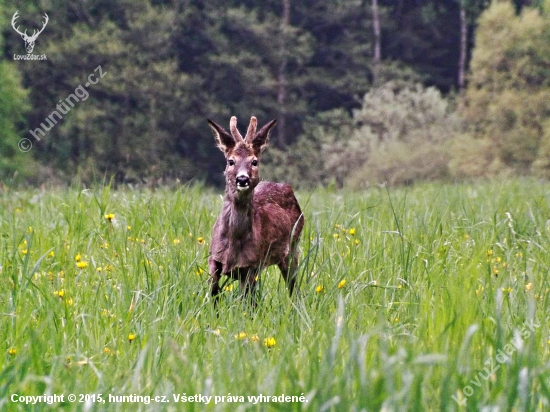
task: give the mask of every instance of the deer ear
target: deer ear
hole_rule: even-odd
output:
[[[209,119],[207,120],[214,135],[217,145],[220,150],[226,154],[232,149],[234,148],[236,143],[234,139],[227,131],[217,124]]]
[[[268,143],[272,128],[276,125],[276,118],[262,127],[255,135],[251,142],[253,148],[256,155],[261,154],[266,147]]]

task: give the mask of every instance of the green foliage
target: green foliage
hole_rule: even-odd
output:
[[[434,88],[425,88],[420,84],[403,81],[385,83],[370,90],[364,97],[362,107],[354,111],[352,119],[346,112],[339,110],[321,113],[307,121],[304,134],[286,156],[279,154],[276,162],[268,162],[268,174],[303,187],[313,187],[317,184],[334,184],[340,187],[347,184],[357,188],[385,182],[392,184],[405,184],[420,180],[443,179],[449,176],[448,165],[451,159],[450,143],[460,131],[460,123],[454,114],[454,109],[451,101],[442,97],[441,93]],[[312,160],[305,164],[298,159],[308,157]],[[275,165],[280,172],[273,172]]]
[[[49,42],[45,48],[45,54],[55,57],[55,65],[24,66],[31,79],[59,77],[56,83],[46,82],[45,88],[33,88],[32,95],[38,120],[30,127],[35,128],[54,110],[59,99],[64,99],[93,75],[98,83],[86,87],[90,97],[78,103],[44,139],[39,146],[38,156],[67,172],[76,170],[83,181],[90,181],[104,173],[116,175],[117,180],[138,181],[146,177],[156,179],[165,177],[187,179],[192,179],[192,161],[178,154],[176,137],[180,131],[181,114],[192,102],[183,98],[196,88],[193,78],[178,71],[170,40],[177,28],[174,11],[152,6],[146,1],[125,3],[124,16],[126,22],[120,26],[106,18],[97,23],[83,22],[71,26],[63,42]]]
[[[463,111],[466,120],[472,127],[477,138],[491,143],[481,143],[483,147],[493,152],[485,156],[495,159],[494,169],[509,168],[524,173],[531,171],[545,175],[547,154],[545,150],[548,133],[547,129],[550,116],[550,21],[536,9],[524,8],[520,15],[516,14],[514,7],[509,2],[495,2],[480,18],[475,50],[472,57],[470,81],[465,97]]]
[[[361,147],[366,154],[365,163],[358,168],[352,168],[353,172],[350,176],[350,182],[357,187],[384,182],[392,184],[410,183],[419,180],[442,179],[448,176],[447,166],[450,159],[448,144],[455,136],[459,128],[459,123],[453,113],[453,107],[436,88],[425,88],[419,84],[413,85],[403,88],[397,88],[390,82],[372,90],[365,95],[362,108],[354,111],[354,120],[359,127],[354,137],[358,142],[356,146]]]
[[[171,395],[245,396],[244,402],[210,404],[205,408],[218,411],[253,410],[391,410],[400,411],[445,410],[543,410],[550,400],[548,391],[550,286],[548,277],[550,238],[550,187],[537,181],[521,180],[506,182],[491,181],[481,185],[424,185],[389,191],[371,188],[358,193],[318,191],[298,194],[307,222],[301,242],[300,291],[291,301],[277,268],[265,270],[260,281],[261,303],[255,313],[244,307],[236,284],[226,284],[217,315],[208,296],[207,260],[210,231],[221,205],[220,195],[194,186],[174,190],[115,191],[105,187],[0,192],[0,301],[3,305],[0,327],[0,401],[2,410],[55,410],[78,411],[89,408],[83,401],[67,402],[68,394],[101,394],[105,402],[89,403],[92,410],[119,411],[152,410],[204,410],[204,404],[176,403]],[[12,402],[12,394],[31,396],[64,394],[64,403],[28,405]],[[108,395],[166,396],[170,403],[110,403]],[[248,404],[247,396],[277,395],[304,396],[308,402]],[[513,341],[516,345],[507,359],[495,356],[510,349]],[[528,336],[521,332],[531,320],[533,329]]]
[[[118,181],[157,181],[163,178],[206,181],[223,185],[220,165],[221,157],[212,141],[205,119],[210,118],[222,123],[235,114],[244,125],[252,114],[264,122],[276,117],[280,120],[272,138],[272,146],[283,150],[297,142],[301,135],[310,136],[310,120],[341,109],[350,113],[361,105],[361,98],[369,89],[373,77],[372,56],[373,39],[372,12],[369,2],[313,2],[309,0],[289,0],[288,22],[281,1],[271,0],[260,3],[248,0],[192,0],[181,2],[141,0],[95,0],[87,2],[1,3],[2,35],[0,41],[5,57],[22,51],[22,42],[8,23],[17,8],[23,28],[34,29],[46,11],[51,21],[38,40],[35,52],[47,54],[49,60],[17,63],[29,95],[30,109],[24,119],[31,130],[36,129],[55,109],[59,101],[68,97],[100,65],[107,74],[97,83],[87,88],[89,98],[75,106],[41,141],[34,141],[32,156],[68,181],[76,175],[86,182],[105,175],[115,175]],[[458,10],[456,1],[395,2],[380,0],[380,9],[384,62],[376,68],[379,84],[398,77],[437,85],[447,91],[455,82],[455,66],[449,63],[457,54],[453,29]],[[325,172],[319,169],[319,182],[341,184],[346,179],[336,155]],[[482,6],[481,0],[471,0],[467,9],[473,17]],[[294,163],[293,154],[283,153],[278,164]],[[342,133],[328,137],[328,128],[322,144],[326,148]],[[312,142],[310,148],[302,138],[303,153],[322,146]]]
[[[350,166],[349,162],[341,163],[343,157],[350,152],[350,137],[353,133],[353,122],[351,117],[344,109],[336,109],[331,111],[322,112],[315,116],[307,118],[304,123],[304,134],[300,136],[297,142],[286,151],[270,148],[266,151],[262,165],[262,176],[277,181],[291,182],[294,187],[311,189],[318,186],[333,185],[342,186]]]
[[[36,175],[38,168],[30,153],[22,153],[18,148],[18,143],[22,137],[21,130],[24,124],[24,115],[29,109],[27,97],[27,91],[22,87],[20,75],[13,64],[6,61],[0,60],[0,179],[5,182],[18,180]]]

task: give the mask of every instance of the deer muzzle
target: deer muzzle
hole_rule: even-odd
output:
[[[250,179],[248,175],[246,174],[239,174],[236,178],[236,182],[237,190],[241,191],[248,190],[250,186]]]

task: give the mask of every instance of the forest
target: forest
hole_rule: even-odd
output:
[[[253,114],[262,123],[278,119],[262,168],[263,177],[287,181],[301,188],[328,186],[360,188],[379,183],[404,184],[427,180],[450,181],[506,175],[529,175],[550,178],[550,0],[335,0],[324,2],[309,0],[169,0],[13,1],[1,0],[0,13],[0,182],[5,185],[84,182],[113,179],[117,183],[157,184],[192,181],[218,186],[223,183],[223,157],[214,144],[206,119],[228,126],[229,116],[236,115],[243,129]],[[39,32],[31,54],[21,37]]]

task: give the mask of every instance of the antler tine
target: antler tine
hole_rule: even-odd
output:
[[[245,138],[246,141],[252,140],[254,137],[256,133],[257,123],[257,118],[254,116],[252,116],[249,124],[247,132]]]
[[[237,142],[241,141],[245,141],[244,140],[242,136],[237,128],[237,118],[234,116],[232,116],[230,120],[230,130],[233,137]]]
[[[43,18],[44,20],[43,25],[41,29],[37,30],[35,29],[31,38],[35,40],[38,36],[45,28],[49,21],[49,18],[47,14],[45,12]]]
[[[12,18],[12,26],[16,32],[20,34],[21,35],[25,34],[23,33],[19,30],[19,25],[18,27],[14,26],[16,25],[16,21],[19,17],[18,12],[19,14],[18,9],[14,14]],[[26,34],[26,31],[25,32]]]

